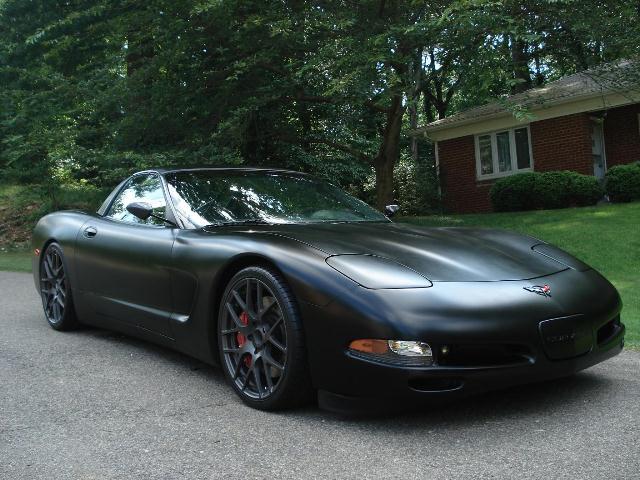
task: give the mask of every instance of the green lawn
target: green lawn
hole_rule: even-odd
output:
[[[622,317],[628,329],[627,338],[628,343],[638,347],[640,343],[640,202],[628,204],[606,205],[595,207],[525,212],[421,217],[404,217],[398,221],[428,226],[475,226],[508,229],[528,234],[553,244],[566,250],[598,270],[614,284],[621,294],[624,305]]]
[[[9,252],[0,252],[0,271],[6,271],[31,272],[31,261],[32,259],[30,251],[11,251]]]

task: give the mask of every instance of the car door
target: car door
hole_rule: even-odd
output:
[[[142,221],[127,211],[126,206],[133,202],[146,202],[152,205],[155,215],[165,218],[167,204],[161,179],[157,173],[145,173],[133,176],[120,190],[103,216],[97,216],[84,224],[78,237],[76,263],[80,288],[93,316],[100,322],[115,321],[127,323],[164,336],[171,336],[169,319],[172,311],[170,276],[171,253],[177,229],[167,226],[166,222],[152,217]]]

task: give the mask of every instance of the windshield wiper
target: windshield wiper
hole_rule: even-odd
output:
[[[247,225],[269,225],[269,222],[261,219],[244,219],[246,220],[224,221],[218,222],[213,224],[207,225],[203,228],[217,227],[222,226]]]

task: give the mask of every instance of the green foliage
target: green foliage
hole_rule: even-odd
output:
[[[415,162],[407,157],[402,157],[396,166],[394,172],[394,182],[397,201],[401,208],[400,214],[405,215],[419,215],[439,211],[440,205],[437,176],[434,163],[422,162]]]
[[[595,177],[584,175],[570,171],[555,171],[542,173],[532,172],[513,175],[496,180],[490,191],[491,200],[495,211],[518,211],[538,209],[549,209],[564,208],[572,206],[584,206],[596,204],[602,197],[604,192]]]
[[[25,248],[29,242],[32,230],[38,219],[51,211],[65,209],[77,209],[90,212],[95,211],[107,195],[107,190],[95,187],[87,182],[73,182],[57,183],[52,181],[44,184],[34,184],[24,185],[0,184],[0,250],[5,249]]]
[[[515,211],[530,210],[536,208],[537,202],[535,185],[538,174],[534,173],[524,173],[506,177],[496,180],[490,191],[490,197],[495,211]]]
[[[285,0],[277,3],[263,0],[147,0],[3,0],[0,4],[0,181],[39,183],[57,199],[62,184],[90,184],[100,189],[109,187],[134,170],[157,166],[244,165],[283,167],[315,173],[363,194],[373,165],[378,176],[388,178],[396,163],[410,154],[407,132],[429,121],[484,102],[520,86],[557,77],[599,63],[639,54],[637,5],[629,0],[577,2],[573,0],[530,2],[467,0],[422,2],[410,1]],[[396,195],[404,196],[409,209],[433,208],[433,192],[420,193],[423,174],[404,162],[396,172]],[[516,56],[524,57],[527,71],[514,76]],[[514,105],[513,113],[522,117],[528,114]],[[428,170],[425,188],[433,188]]]
[[[640,161],[632,164],[614,166],[607,171],[605,184],[607,194],[613,202],[627,202],[635,200],[640,200]]]
[[[569,188],[570,193],[569,204],[577,207],[594,205],[600,200],[601,200],[605,192],[603,188],[600,184],[594,177],[587,175],[582,175],[571,171],[571,182]]]

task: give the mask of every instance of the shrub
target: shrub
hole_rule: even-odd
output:
[[[439,201],[438,182],[435,167],[431,162],[423,161],[414,162],[411,158],[402,157],[394,169],[394,185],[395,197],[401,207],[401,215],[423,215],[437,211],[439,208]]]
[[[603,196],[604,192],[595,177],[581,174],[570,171],[554,171],[541,173],[535,172],[519,174],[502,178],[495,182],[490,193],[491,200],[495,211],[518,211],[536,209],[549,209],[593,205]]]
[[[596,178],[591,176],[579,174],[575,172],[572,172],[572,177],[570,189],[571,193],[569,200],[570,205],[577,206],[587,206],[596,204],[603,197],[605,192],[602,186],[598,182]]]
[[[569,199],[571,194],[572,176],[573,172],[563,171],[551,171],[553,172],[535,173],[535,207],[545,209],[555,209],[569,206],[570,202]]]
[[[514,211],[529,210],[535,208],[536,203],[535,198],[536,195],[535,188],[536,173],[523,173],[498,179],[491,188],[490,197],[495,211]]]
[[[615,166],[609,169],[606,175],[606,192],[611,200],[615,202],[627,202],[635,200],[640,200],[640,162],[627,165],[621,165]]]

